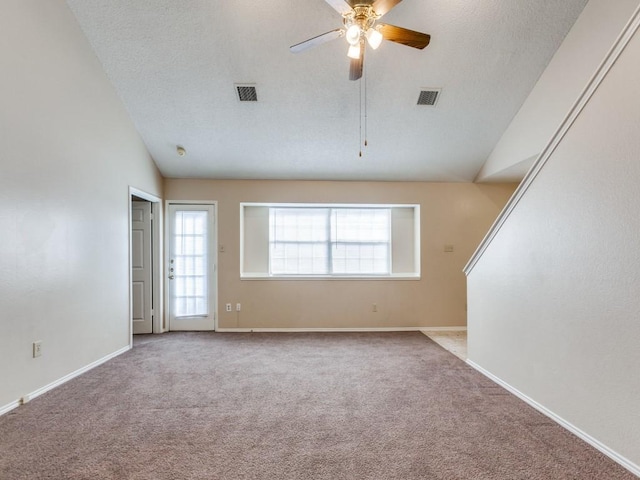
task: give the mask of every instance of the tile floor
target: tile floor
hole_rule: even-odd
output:
[[[439,331],[425,329],[421,331],[434,341],[444,348],[460,358],[465,362],[467,358],[467,331],[451,331],[437,330]]]

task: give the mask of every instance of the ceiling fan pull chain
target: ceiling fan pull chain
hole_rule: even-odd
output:
[[[361,147],[363,138],[362,133],[362,78],[360,78],[359,85],[359,144],[360,146],[359,157],[362,157],[362,149]]]
[[[364,89],[364,144],[365,148],[368,144],[367,139],[367,121],[368,117],[367,108],[367,67],[363,65]]]

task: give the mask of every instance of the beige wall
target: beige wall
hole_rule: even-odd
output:
[[[229,313],[218,307],[220,328],[348,328],[439,326],[466,326],[466,286],[462,268],[515,188],[514,184],[485,186],[461,183],[326,182],[262,181],[221,181],[165,179],[165,198],[169,200],[213,200],[218,202],[218,242],[225,250],[218,253],[219,304],[242,303],[242,311]],[[373,203],[421,204],[421,264],[422,278],[418,280],[297,280],[240,280],[240,202]],[[455,248],[454,253],[444,253],[444,244],[452,244]],[[378,312],[372,312],[372,304],[377,304]]]
[[[592,440],[640,476],[640,346],[640,250],[638,241],[640,229],[640,90],[640,32],[636,34],[512,211],[469,273],[469,321],[468,354],[470,360],[523,394]],[[638,10],[635,25],[640,24]]]
[[[128,189],[131,185],[154,194],[161,194],[161,178],[121,103],[64,0],[4,0],[0,17],[0,56],[2,63],[0,81],[0,346],[0,411],[22,397],[129,345]],[[32,359],[32,342],[36,340],[42,340],[42,357]]]

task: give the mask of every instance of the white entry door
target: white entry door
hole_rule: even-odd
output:
[[[214,279],[215,266],[214,261],[214,205],[169,204],[169,250],[168,267],[169,327],[170,331],[183,330],[215,330]]]
[[[132,312],[133,334],[139,334],[152,333],[152,240],[151,217],[151,202],[132,201],[131,210],[132,283],[131,287],[132,301]]]

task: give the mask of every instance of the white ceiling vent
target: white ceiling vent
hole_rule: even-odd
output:
[[[255,85],[247,84],[235,84],[236,90],[238,97],[239,101],[244,102],[258,102],[257,95]]]
[[[420,92],[419,97],[417,103],[418,105],[435,106],[440,94],[441,89],[425,89]]]

